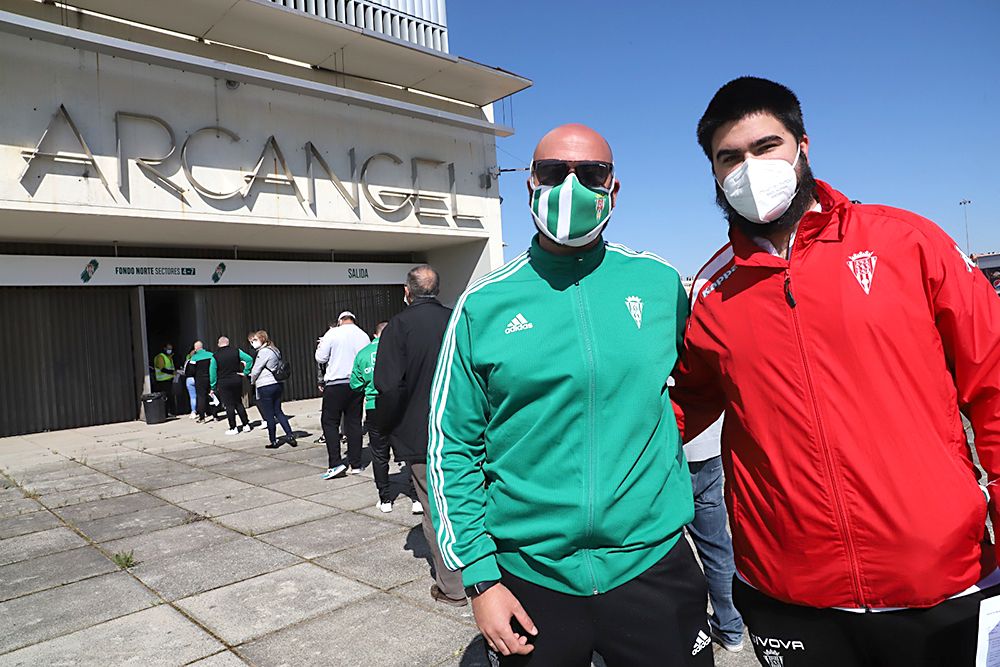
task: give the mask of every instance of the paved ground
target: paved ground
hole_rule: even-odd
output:
[[[0,439],[0,665],[199,665],[205,667],[253,665],[442,665],[476,667],[487,664],[469,607],[456,609],[434,603],[427,594],[431,581],[419,517],[412,516],[397,467],[392,472],[399,495],[392,514],[379,513],[369,466],[363,475],[328,481],[318,479],[326,465],[325,446],[313,443],[319,433],[319,401],[289,403],[285,407],[301,437],[299,448],[264,449],[266,432],[225,437],[225,423],[201,425],[184,418],[153,427],[136,422]],[[733,667],[756,664],[748,647],[742,654],[716,653],[716,665]]]

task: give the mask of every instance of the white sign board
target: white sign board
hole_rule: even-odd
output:
[[[0,286],[111,286],[166,285],[207,287],[233,285],[402,285],[412,265],[397,263],[309,262],[257,261],[222,259],[184,259],[116,257],[0,255]]]

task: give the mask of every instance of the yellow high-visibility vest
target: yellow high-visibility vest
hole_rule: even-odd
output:
[[[154,372],[155,380],[160,382],[173,380],[173,374],[165,372],[165,370],[174,371],[173,359],[165,353],[161,352],[154,357]]]

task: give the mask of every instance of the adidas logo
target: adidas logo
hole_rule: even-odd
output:
[[[505,334],[510,334],[515,332],[533,328],[533,324],[527,321],[521,313],[518,313],[507,326],[505,330]]]
[[[703,631],[699,630],[697,638],[692,651],[690,655],[695,655],[711,644],[711,638]]]

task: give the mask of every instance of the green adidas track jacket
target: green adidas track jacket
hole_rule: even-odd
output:
[[[535,237],[529,251],[471,285],[458,301],[445,334],[432,388],[427,470],[432,518],[445,565],[461,571],[466,585],[500,578],[499,566],[518,577],[559,592],[584,596],[605,592],[641,574],[669,551],[694,513],[690,478],[668,394],[667,380],[676,364],[689,305],[677,271],[657,256],[606,243],[578,255],[557,256],[543,250]]]

